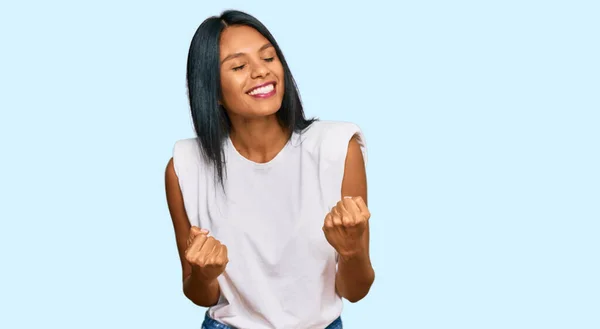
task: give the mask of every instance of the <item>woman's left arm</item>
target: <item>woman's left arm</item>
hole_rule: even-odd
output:
[[[325,220],[324,231],[328,240],[337,251],[339,255],[335,286],[338,294],[353,303],[359,301],[367,295],[374,281],[375,274],[370,260],[369,247],[369,222],[370,214],[367,208],[367,182],[364,158],[359,144],[355,135],[349,143],[341,192],[342,199],[332,210]]]

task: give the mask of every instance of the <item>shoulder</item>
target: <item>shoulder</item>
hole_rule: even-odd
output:
[[[300,138],[303,147],[309,150],[312,150],[329,159],[335,159],[339,161],[345,161],[346,156],[356,157],[356,152],[366,163],[366,140],[362,129],[356,124],[351,122],[337,121],[315,121],[301,133]]]
[[[179,155],[185,154],[188,153],[197,153],[198,149],[198,147],[197,138],[188,138],[184,139],[181,139],[176,141],[173,148],[173,153]]]
[[[345,135],[349,133],[362,133],[360,127],[356,124],[351,122],[337,121],[323,121],[320,120],[313,122],[310,126],[303,130],[302,134],[305,139],[319,139],[330,138],[337,135]]]
[[[174,145],[172,155],[172,159],[174,171],[178,174],[183,170],[191,166],[193,167],[198,165],[201,159],[199,146],[196,138],[187,138],[185,139],[181,139],[176,141]]]

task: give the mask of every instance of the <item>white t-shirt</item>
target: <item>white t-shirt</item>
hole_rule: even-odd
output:
[[[226,177],[223,190],[216,182],[212,165],[204,161],[195,138],[179,140],[174,147],[173,162],[182,192],[186,211],[191,225],[210,230],[210,234],[227,246],[229,262],[224,273],[218,279],[222,295],[217,304],[209,309],[209,316],[232,327],[259,329],[324,328],[339,316],[342,310],[342,299],[335,291],[336,253],[326,240],[322,228],[326,214],[342,198],[341,187],[349,142],[353,135],[358,135],[366,164],[365,138],[357,125],[345,122],[317,121],[300,133],[294,133],[280,153],[268,163],[255,163],[239,155],[228,137],[225,147]]]

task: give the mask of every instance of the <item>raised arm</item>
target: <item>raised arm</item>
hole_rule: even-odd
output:
[[[183,289],[184,295],[194,303],[200,306],[207,307],[217,304],[220,293],[219,286],[215,276],[214,278],[203,275],[205,271],[193,270],[199,266],[194,267],[189,261],[190,259],[197,263],[203,246],[211,244],[219,244],[214,238],[207,236],[206,232],[200,231],[197,227],[192,228],[189,221],[185,210],[183,198],[176,173],[174,169],[173,159],[170,159],[167,165],[165,175],[166,196],[169,210],[174,228],[177,246],[182,268]],[[192,249],[194,253],[190,252]]]
[[[324,227],[325,235],[332,246],[338,251],[339,257],[335,284],[338,294],[351,302],[357,302],[367,295],[374,281],[374,270],[371,264],[369,249],[369,224],[370,214],[367,207],[367,184],[364,158],[359,144],[355,136],[349,141],[341,192],[341,200],[326,217]]]

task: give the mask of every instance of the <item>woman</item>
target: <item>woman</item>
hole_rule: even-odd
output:
[[[341,328],[342,297],[354,303],[367,294],[375,278],[369,255],[369,212],[367,208],[364,136],[356,125],[343,122],[326,122],[305,118],[294,80],[282,53],[269,31],[254,17],[238,11],[226,11],[219,17],[212,17],[203,22],[194,35],[188,55],[187,80],[192,116],[197,137],[177,141],[166,169],[166,191],[183,272],[183,290],[186,297],[199,306],[209,307],[202,328]]]

